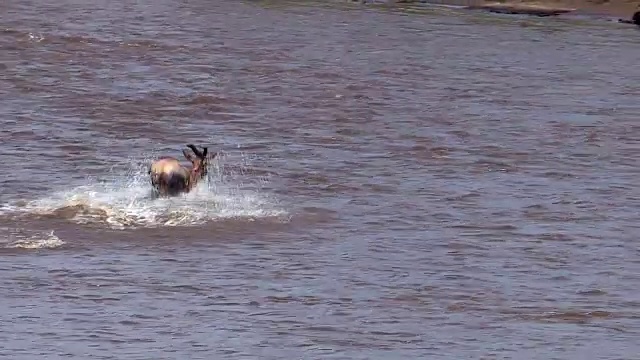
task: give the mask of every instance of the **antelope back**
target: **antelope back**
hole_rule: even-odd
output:
[[[167,158],[163,158],[156,161],[152,163],[151,167],[150,172],[154,174],[178,174],[184,176],[188,176],[189,171],[180,164],[177,159],[168,157]]]

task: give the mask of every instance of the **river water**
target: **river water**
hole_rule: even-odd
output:
[[[0,149],[4,171],[0,176],[0,357],[10,359],[506,359],[634,359],[640,351],[640,251],[638,246],[640,139],[640,37],[635,29],[610,22],[570,18],[534,18],[480,13],[445,7],[395,8],[374,5],[300,2],[134,0],[46,1],[15,0],[0,4]],[[146,168],[155,155],[179,156],[186,143],[205,145],[218,154],[207,180],[188,196],[151,200]]]

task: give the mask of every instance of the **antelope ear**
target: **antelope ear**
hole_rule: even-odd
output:
[[[187,160],[193,163],[195,160],[194,156],[187,151],[189,150],[183,149],[183,154]]]

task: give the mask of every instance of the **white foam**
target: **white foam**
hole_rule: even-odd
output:
[[[37,34],[29,32],[31,33],[28,34],[29,40],[31,40],[36,42],[40,42],[44,40],[44,36],[40,33]]]
[[[270,197],[256,190],[244,189],[239,185],[222,182],[219,173],[219,168],[211,169],[209,177],[188,194],[167,198],[152,198],[145,162],[124,174],[110,176],[108,180],[87,179],[86,184],[53,193],[36,200],[16,202],[2,206],[0,210],[14,212],[65,217],[77,223],[102,223],[112,228],[119,229],[138,227],[179,226],[197,225],[213,220],[236,218],[251,220],[268,217],[280,218],[288,216],[286,211],[278,208]]]
[[[60,247],[66,243],[56,236],[53,231],[43,231],[22,229],[0,228],[0,244],[7,248],[37,249],[48,248],[50,249]]]

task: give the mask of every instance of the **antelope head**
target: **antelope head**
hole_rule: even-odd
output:
[[[198,150],[197,146],[190,144],[186,145],[193,153],[191,153],[186,149],[183,150],[183,154],[187,160],[191,162],[191,167],[189,173],[188,186],[189,190],[193,189],[201,179],[207,175],[207,171],[210,159],[214,158],[217,155],[215,154],[208,156],[208,147],[202,147],[202,151]]]

